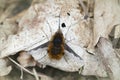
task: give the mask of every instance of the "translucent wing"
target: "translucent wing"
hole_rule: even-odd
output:
[[[69,52],[73,54],[74,56],[78,57],[82,60],[83,60],[80,56],[73,51],[66,43],[65,45],[65,49]]]
[[[39,46],[35,48],[32,49],[35,50],[36,50],[40,48],[44,48],[48,46],[49,41],[45,43],[44,43]]]

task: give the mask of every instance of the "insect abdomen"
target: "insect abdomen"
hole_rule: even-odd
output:
[[[54,35],[49,43],[48,48],[48,53],[50,58],[53,59],[57,59],[57,60],[61,59],[64,54],[64,39],[63,34],[59,31],[54,34],[56,35]]]
[[[52,47],[51,52],[53,55],[57,55],[57,54],[61,53],[62,48],[60,47]]]
[[[64,54],[64,46],[62,45],[58,47],[53,46],[53,44],[51,44],[48,49],[48,54],[51,59],[56,59],[57,60],[61,59]]]

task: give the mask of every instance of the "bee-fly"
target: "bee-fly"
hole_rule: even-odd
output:
[[[57,59],[57,60],[61,59],[61,58],[64,54],[64,44],[65,46],[63,34],[60,29],[60,24],[58,30],[56,33],[55,33],[49,42],[48,47],[48,51],[47,49],[49,57],[52,59]],[[59,22],[60,23],[60,19]]]
[[[51,38],[51,40],[41,45],[34,49],[35,50],[39,48],[42,48],[47,47],[47,52],[50,59],[54,59],[59,60],[64,56],[65,52],[65,50],[66,50],[74,55],[75,56],[80,58],[78,59],[83,59],[78,55],[65,43],[65,39],[62,32],[60,28],[60,14],[59,16],[59,24],[58,29],[55,33]]]

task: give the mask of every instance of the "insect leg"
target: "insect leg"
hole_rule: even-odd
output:
[[[67,61],[65,62],[69,64],[65,56],[63,56],[65,61]]]

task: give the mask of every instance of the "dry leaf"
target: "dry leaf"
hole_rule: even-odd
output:
[[[95,0],[95,4],[94,9],[95,7],[94,12],[94,26],[93,33],[94,35],[90,44],[88,48],[88,51],[92,53],[94,53],[94,48],[98,41],[100,37],[103,37],[108,38],[108,36],[113,28],[114,27],[119,24],[120,24],[120,15],[117,13],[120,13],[120,3],[118,3],[118,0],[109,0],[111,1],[107,0]]]
[[[114,38],[120,38],[120,24],[118,25],[116,25],[115,30]]]
[[[100,59],[105,67],[106,70],[109,75],[109,76],[111,79],[112,80],[120,80],[119,74],[120,72],[120,61],[119,57],[118,57],[115,55],[119,53],[116,53],[114,49],[112,48],[112,44],[106,39],[101,37],[97,45],[98,47],[98,52],[99,50],[98,54],[99,52],[98,57],[99,55]]]
[[[4,76],[9,74],[12,69],[12,67],[10,66],[8,66],[8,60],[6,59],[0,59],[0,76]]]
[[[26,53],[28,52],[23,52],[25,51],[21,52],[20,51],[19,55],[17,59],[20,64],[24,67],[35,66],[36,65],[36,61],[34,61],[33,57],[29,54]]]
[[[79,1],[75,0],[76,1],[70,0],[62,1],[52,0],[54,1],[48,0],[47,1],[41,4],[37,4],[30,7],[27,12],[26,12],[22,18],[19,23],[20,31],[15,35],[9,36],[5,43],[3,45],[1,49],[0,47],[0,58],[3,58],[10,55],[14,55],[16,53],[20,51],[28,51],[29,55],[30,53],[34,59],[41,64],[45,66],[47,65],[66,71],[74,72],[75,71],[79,71],[80,68],[84,66],[84,68],[82,72],[82,74],[87,75],[95,75],[103,77],[106,77],[107,75],[104,69],[102,64],[98,61],[96,56],[88,54],[88,53],[86,50],[86,46],[88,46],[92,36],[92,27],[89,27],[90,20],[84,20],[84,14],[83,16],[80,12],[80,9],[78,9],[79,5]],[[68,46],[78,55],[82,58],[81,59],[75,56],[72,52],[67,52],[69,51],[65,50],[65,55],[59,60],[51,60],[48,55],[47,52],[47,47],[43,48],[39,47],[41,45],[49,41],[54,33],[57,31],[59,24],[59,15],[61,11],[60,22],[60,24],[65,23],[66,27],[61,27],[61,31],[62,31],[66,41],[65,41]],[[95,67],[93,68],[91,70],[91,67]]]

